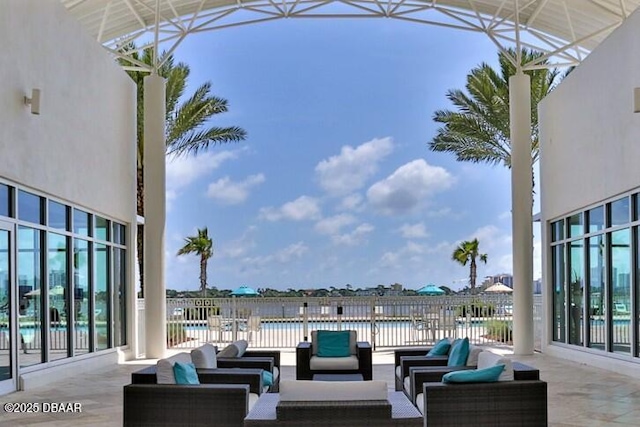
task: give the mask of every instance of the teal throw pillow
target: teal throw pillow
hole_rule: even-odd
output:
[[[469,341],[467,337],[463,339],[456,339],[451,346],[447,366],[465,366],[467,359],[469,355]]]
[[[467,383],[490,382],[497,382],[505,366],[506,365],[500,364],[488,368],[480,369],[455,371],[444,374],[442,381],[444,383]]]
[[[451,345],[451,344],[448,338],[444,338],[437,343],[436,344],[426,355],[427,357],[434,356],[440,356],[447,355],[449,352]]]
[[[272,386],[273,384],[273,375],[271,372],[264,370],[262,372],[262,377],[263,385],[268,386]]]
[[[317,343],[318,347],[317,352],[317,357],[345,357],[350,356],[350,350],[349,346],[350,342],[350,331],[317,331]]]
[[[188,363],[176,362],[173,367],[176,384],[200,384],[194,363]]]

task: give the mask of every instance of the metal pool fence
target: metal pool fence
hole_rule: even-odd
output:
[[[167,343],[170,348],[194,348],[206,342],[221,346],[238,339],[247,339],[253,348],[295,348],[299,342],[309,339],[311,331],[320,329],[331,330],[356,330],[359,339],[369,341],[375,348],[394,347],[428,344],[445,337],[468,337],[475,344],[512,345],[512,295],[477,295],[471,296],[353,297],[301,298],[296,297],[278,298],[249,297],[217,299],[167,299]]]

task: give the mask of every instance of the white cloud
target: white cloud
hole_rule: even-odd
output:
[[[255,269],[259,269],[259,268],[275,262],[282,264],[286,264],[296,259],[300,259],[304,254],[308,252],[309,247],[303,243],[305,242],[299,241],[279,250],[273,254],[253,257],[245,257],[242,261],[246,266],[248,268]]]
[[[177,190],[188,185],[197,179],[220,167],[225,161],[237,158],[240,151],[218,151],[216,152],[207,152],[194,156],[184,156],[173,158],[168,158],[166,165],[166,180],[168,189]]]
[[[424,262],[422,255],[428,252],[425,246],[416,243],[409,240],[404,246],[394,251],[387,251],[382,255],[379,263],[381,267],[390,268],[401,268],[406,260],[413,263]]]
[[[355,148],[351,146],[343,146],[339,155],[332,156],[318,163],[315,170],[321,187],[331,195],[338,196],[347,194],[364,186],[367,180],[375,174],[378,168],[378,163],[393,151],[393,142],[390,137],[379,139],[374,139]]]
[[[250,175],[242,181],[236,182],[232,181],[227,175],[208,185],[207,196],[217,200],[224,204],[231,205],[242,203],[248,198],[250,189],[264,182],[265,178],[263,174]]]
[[[332,236],[332,240],[335,244],[351,246],[361,244],[371,232],[375,229],[372,225],[367,223],[363,223],[350,232],[345,234]]]
[[[256,247],[256,243],[252,236],[257,229],[255,226],[249,226],[238,239],[232,240],[224,243],[224,247],[220,251],[219,255],[222,257],[233,258],[238,258],[244,256],[252,249]],[[214,249],[216,245],[216,243],[214,239]]]
[[[333,235],[338,234],[343,227],[353,224],[357,220],[354,216],[347,214],[339,214],[334,216],[322,219],[316,223],[315,228],[319,233],[329,235]]]
[[[341,201],[337,208],[338,210],[345,211],[361,211],[363,206],[362,205],[364,199],[362,195],[355,193],[344,197]]]
[[[311,220],[316,220],[320,218],[321,214],[318,200],[308,196],[302,196],[295,200],[284,204],[278,208],[270,207],[262,208],[260,211],[260,218],[270,221],[276,221],[284,219],[296,221]]]
[[[370,203],[381,212],[387,215],[409,213],[422,204],[426,198],[451,187],[456,179],[444,168],[430,165],[423,159],[417,159],[400,167],[392,174],[386,178],[372,185],[367,192],[367,197]]]
[[[398,230],[403,237],[409,239],[421,238],[425,238],[429,236],[423,223],[417,223],[415,224],[403,224]]]

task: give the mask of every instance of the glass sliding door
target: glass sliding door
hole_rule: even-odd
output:
[[[611,233],[611,241],[610,254],[611,258],[610,281],[611,305],[612,303],[611,318],[612,344],[612,351],[617,353],[630,354],[631,350],[631,262],[630,229],[623,229]]]
[[[16,328],[18,327],[15,300],[16,290],[13,275],[12,235],[11,228],[0,223],[0,395],[15,391],[17,383],[16,381],[17,373],[16,365],[17,355]]]

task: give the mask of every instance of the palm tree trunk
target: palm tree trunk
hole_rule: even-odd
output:
[[[474,258],[471,259],[470,268],[470,286],[472,291],[475,289],[477,273],[477,266]]]
[[[207,276],[206,270],[207,266],[207,262],[206,258],[203,256],[201,257],[200,268],[200,277],[202,296],[204,298],[206,298]]]

